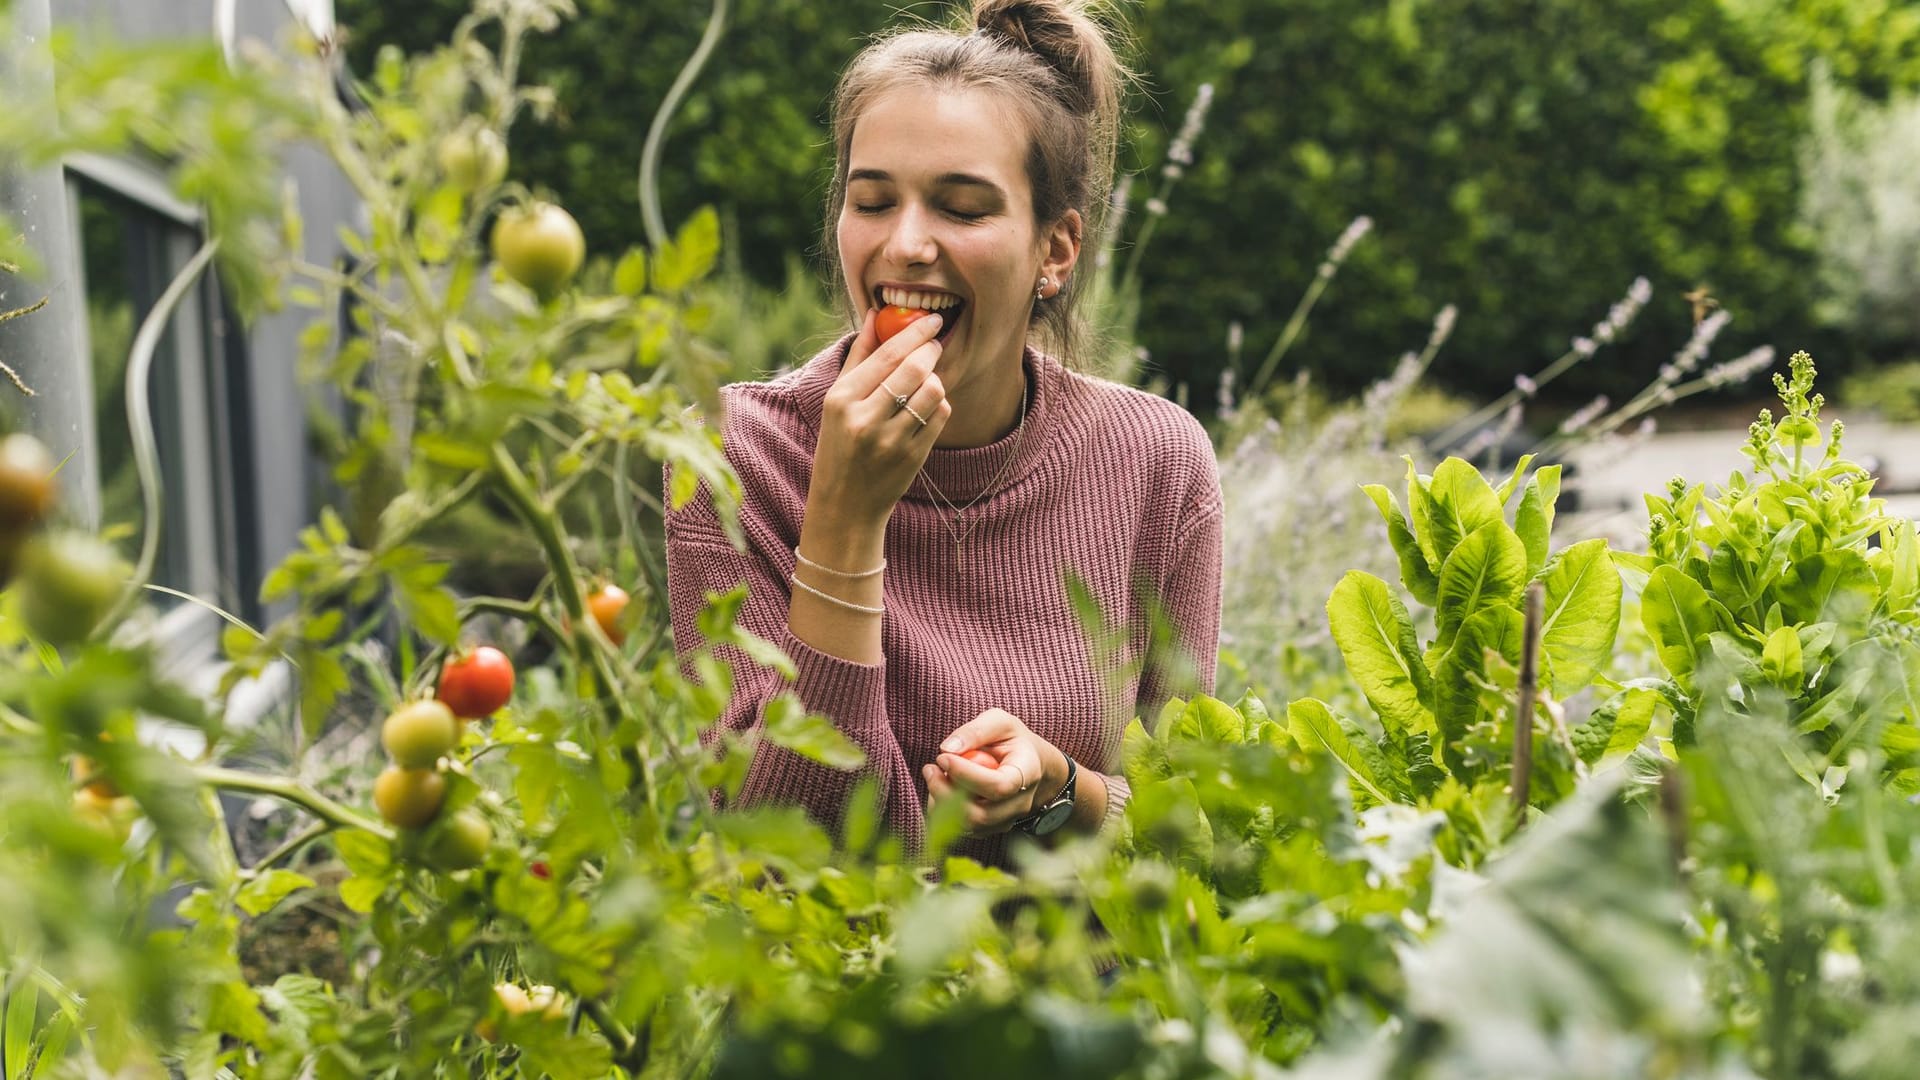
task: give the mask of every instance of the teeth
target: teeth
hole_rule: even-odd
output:
[[[891,306],[900,306],[937,311],[947,309],[960,303],[960,298],[951,294],[883,287],[879,290],[884,303]]]

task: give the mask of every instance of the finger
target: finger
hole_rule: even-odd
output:
[[[848,356],[843,364],[843,371],[858,368],[879,344],[876,327],[876,311],[870,307],[864,315],[861,326],[849,348]]]
[[[986,710],[951,733],[942,743],[940,749],[951,754],[959,754],[971,749],[1002,741],[1015,734],[1016,717],[1004,710],[995,708]]]
[[[856,366],[849,360],[840,377],[845,390],[855,398],[866,398],[913,353],[933,341],[940,329],[941,317],[935,314],[918,318],[886,342],[880,344]],[[939,346],[935,344],[932,356],[937,359]]]
[[[958,755],[942,754],[936,761],[952,782],[971,793],[993,801],[1007,800],[1019,794],[1021,788],[1020,771],[1005,766],[990,768]]]
[[[916,435],[930,429],[935,436],[944,426],[946,415],[950,414],[951,407],[947,405],[944,387],[936,375],[929,374],[923,382],[913,391],[904,407],[899,407],[896,403],[885,406],[895,411],[895,415],[916,428],[909,434]]]

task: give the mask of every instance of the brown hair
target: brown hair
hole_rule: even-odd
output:
[[[865,109],[886,91],[905,84],[957,89],[984,88],[998,92],[1021,119],[1029,140],[1026,161],[1036,226],[1044,231],[1072,209],[1082,217],[1081,252],[1088,257],[1097,249],[1114,164],[1122,87],[1131,76],[1118,58],[1107,27],[1093,17],[1094,0],[973,0],[968,29],[919,28],[892,32],[861,50],[842,75],[831,103],[835,164],[827,199],[823,248],[841,296],[846,292],[835,237],[835,223],[844,201],[853,129]],[[1073,352],[1081,335],[1079,268],[1092,266],[1082,262],[1054,296],[1036,304],[1032,322],[1046,333],[1063,360]]]

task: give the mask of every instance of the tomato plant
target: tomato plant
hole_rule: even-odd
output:
[[[463,191],[483,191],[497,186],[506,176],[508,165],[508,149],[503,139],[492,128],[474,124],[442,137],[437,148],[437,161],[450,182]]]
[[[580,268],[585,256],[585,238],[577,222],[562,208],[549,202],[535,202],[527,206],[503,211],[492,232],[492,252],[507,275],[540,295],[550,295],[568,282]]]
[[[479,646],[448,661],[442,670],[436,696],[460,719],[490,717],[511,699],[515,676],[513,663],[502,651],[491,646]]]

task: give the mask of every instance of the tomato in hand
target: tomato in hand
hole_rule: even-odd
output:
[[[502,651],[490,646],[480,646],[449,661],[443,667],[436,697],[460,719],[489,717],[510,700],[515,680],[513,663]]]
[[[445,798],[446,781],[444,776],[432,769],[406,769],[391,765],[379,775],[374,785],[373,800],[382,817],[391,824],[404,829],[418,829],[430,823],[438,813]]]
[[[606,636],[616,645],[624,644],[626,633],[623,617],[630,599],[629,594],[617,586],[607,584],[589,594],[586,601],[589,612]]]
[[[964,752],[960,756],[985,768],[992,769],[998,769],[1000,765],[999,759],[986,750],[976,748]]]
[[[431,700],[414,702],[403,706],[387,717],[382,728],[382,744],[394,761],[405,768],[428,768],[453,749],[458,739],[459,727],[453,711],[443,701]]]
[[[930,310],[896,305],[889,305],[879,309],[876,314],[875,329],[879,341],[884,342],[890,339],[913,322],[923,317],[934,313]]]
[[[492,252],[508,276],[542,296],[550,295],[566,284],[580,268],[585,256],[585,237],[576,220],[563,208],[547,202],[535,202],[523,207],[510,209],[502,213],[492,232]]]

